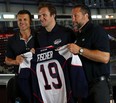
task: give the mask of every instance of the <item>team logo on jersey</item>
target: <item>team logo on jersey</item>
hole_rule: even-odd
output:
[[[57,39],[54,41],[54,45],[55,43],[57,45],[61,43],[61,39]]]

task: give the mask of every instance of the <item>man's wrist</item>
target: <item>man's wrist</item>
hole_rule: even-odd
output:
[[[19,65],[16,60],[14,60],[10,63],[13,65]]]
[[[79,54],[82,55],[84,51],[82,47],[80,47]]]

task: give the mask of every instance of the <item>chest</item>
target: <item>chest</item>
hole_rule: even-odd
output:
[[[15,55],[18,55],[24,53],[28,51],[30,51],[30,49],[34,47],[34,41],[35,40],[31,39],[27,42],[26,42],[23,40],[14,41],[11,46],[12,50],[14,51]]]
[[[57,47],[67,44],[69,41],[69,35],[66,35],[66,33],[60,32],[52,32],[54,33],[50,32],[52,33],[47,34],[49,33],[40,34],[38,38],[39,40],[40,47],[43,47],[47,46],[52,45],[56,47]]]
[[[89,48],[93,49],[91,48],[94,48],[95,44],[94,34],[91,32],[87,32],[89,33],[78,33],[77,36],[77,42],[76,40],[77,45],[81,46],[82,47]]]

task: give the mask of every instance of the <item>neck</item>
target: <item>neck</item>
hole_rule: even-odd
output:
[[[81,30],[82,28],[89,20],[87,20],[87,21],[83,23],[83,25],[78,29]]]
[[[31,34],[31,30],[29,29],[30,30],[21,31],[20,29],[21,36],[24,40],[28,40],[28,38],[29,38]]]

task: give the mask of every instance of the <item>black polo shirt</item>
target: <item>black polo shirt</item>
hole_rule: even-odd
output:
[[[38,43],[36,41],[36,31],[35,33],[32,29],[31,35],[32,34],[29,39],[28,42],[24,43],[26,42],[22,39],[21,40],[20,33],[18,30],[12,37],[8,38],[8,40],[6,50],[5,56],[13,59],[16,59],[16,55],[17,57],[19,55],[27,52],[30,51],[31,48],[34,48],[39,47]],[[10,70],[12,73],[18,73],[18,70],[19,66],[13,66],[15,67]]]
[[[31,34],[32,34],[29,39],[28,42],[24,43],[26,42],[22,39],[21,40],[20,33],[21,32],[19,32],[15,34],[11,37],[9,38],[7,44],[6,57],[8,57],[14,59],[16,58],[16,56],[26,52],[30,51],[31,48],[34,48],[36,43],[34,42],[36,42],[35,39],[35,35],[36,35],[34,31],[32,31]]]
[[[45,28],[42,27],[39,31],[38,35],[38,39],[40,47],[50,46],[51,45],[57,47],[62,46],[68,43],[71,43],[75,41],[75,35],[73,31],[74,30],[72,30],[69,28],[64,27],[57,24],[56,24],[54,28],[53,28],[51,32],[47,32]]]
[[[92,24],[93,23],[88,22],[82,29],[80,34],[78,31],[77,38],[77,45],[78,45],[85,48],[93,50],[100,50],[106,52],[110,52],[109,41],[108,35],[107,34],[103,29],[101,26]],[[80,56],[80,57],[82,61],[83,67],[87,77],[88,81],[90,81],[101,76],[106,75],[104,76],[109,76],[110,70],[110,68],[109,63],[106,64],[98,62],[93,61],[86,58],[82,56]]]

